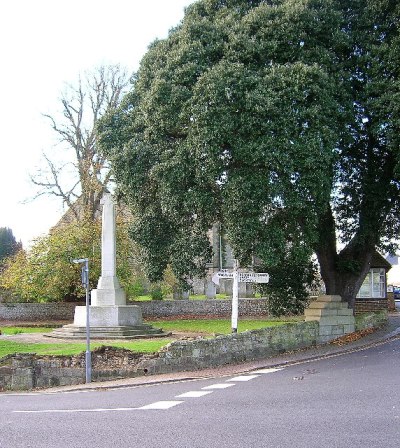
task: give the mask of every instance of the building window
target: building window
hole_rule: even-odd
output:
[[[386,298],[385,289],[385,269],[381,268],[372,268],[368,273],[357,295],[357,298]]]

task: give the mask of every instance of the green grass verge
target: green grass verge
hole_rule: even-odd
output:
[[[21,343],[13,341],[0,340],[0,358],[10,354],[19,353],[35,353],[39,355],[62,355],[66,356],[78,354],[84,352],[86,349],[86,343]],[[91,348],[92,350],[103,345],[127,349],[134,352],[149,353],[153,353],[159,351],[159,349],[170,342],[170,340],[163,340],[143,341],[139,340],[133,341],[119,342],[95,343],[91,343]]]
[[[2,334],[7,335],[13,335],[25,333],[42,333],[49,332],[54,328],[44,327],[0,327],[0,330]]]
[[[39,355],[74,355],[85,351],[86,347],[86,343],[25,343],[0,339],[0,357],[15,353],[35,353]],[[222,334],[227,334],[231,333],[231,323],[230,319],[180,319],[167,321],[160,320],[152,322],[148,322],[157,328],[161,328],[165,331],[176,331],[200,333],[205,335]],[[162,347],[172,341],[170,340],[153,339],[155,340],[141,340],[114,342],[109,340],[105,343],[91,342],[91,349],[104,345],[123,348],[136,352],[152,353],[156,352]],[[238,324],[238,332],[276,326],[303,320],[302,316],[293,318],[277,319],[239,319]],[[44,333],[52,330],[48,328],[32,327],[1,327],[2,333],[11,335],[21,333]]]
[[[156,327],[160,327],[165,331],[174,331],[199,332],[209,334],[213,334],[217,333],[222,334],[227,334],[231,333],[231,321],[227,319],[211,319],[213,320],[205,319],[184,319],[180,320],[148,322]],[[299,318],[298,319],[278,320],[255,320],[257,319],[251,320],[247,319],[238,321],[238,332],[282,325],[288,323],[292,323],[303,319]]]

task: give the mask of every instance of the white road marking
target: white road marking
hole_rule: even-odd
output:
[[[234,384],[228,384],[225,383],[221,384],[216,384],[208,386],[202,388],[203,390],[214,389],[224,389],[228,388],[232,386],[234,386]]]
[[[180,404],[184,402],[182,401],[159,401],[136,409],[144,410],[148,410],[152,409],[157,410],[165,410]]]
[[[212,391],[190,391],[176,396],[176,398],[198,398],[212,393]]]
[[[93,409],[62,409],[34,410],[16,410],[11,412],[14,413],[33,413],[37,414],[42,413],[71,413],[94,412],[106,412],[127,411],[131,411],[136,410],[141,408],[95,408]]]
[[[261,375],[248,375],[244,376],[239,376],[232,378],[226,381],[233,382],[244,382],[249,381],[256,378],[260,376]]]
[[[264,368],[266,369],[262,369],[254,371],[255,374],[258,374],[273,373],[284,369],[282,368]]]
[[[129,408],[106,408],[84,409],[58,409],[36,410],[16,410],[11,413],[29,413],[33,414],[48,413],[71,413],[94,412],[122,412],[138,410],[164,410],[169,409],[182,403],[185,401],[160,401],[136,408],[133,407]],[[267,368],[263,369],[255,370],[255,374],[236,376],[226,381],[232,384],[223,383],[219,383],[203,387],[201,391],[190,391],[176,396],[176,398],[199,398],[212,393],[212,390],[225,389],[234,386],[233,382],[246,382],[256,378],[263,374],[273,373],[284,369],[282,368]],[[26,394],[15,394],[18,395],[42,395],[39,393],[28,393]]]
[[[141,410],[154,409],[168,409],[181,403],[184,401],[160,401],[151,404],[140,407],[116,408],[105,408],[83,409],[58,409],[36,410],[16,410],[11,412],[14,413],[37,414],[46,413],[72,413],[95,412],[121,412]]]

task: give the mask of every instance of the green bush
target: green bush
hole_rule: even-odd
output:
[[[150,289],[150,293],[152,300],[163,300],[164,296],[161,286],[157,285],[158,286],[154,286]]]

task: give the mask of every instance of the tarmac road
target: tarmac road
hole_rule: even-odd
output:
[[[109,383],[107,388],[21,394],[0,394],[0,448],[30,447],[41,448],[67,447],[78,448],[142,447],[146,448],[285,447],[384,447],[398,447],[400,416],[399,371],[400,367],[400,338],[393,334],[390,339],[370,341],[370,348],[353,347],[348,353],[319,353],[318,359],[298,359],[275,368],[267,368],[195,380],[176,380],[171,382],[134,386]]]

